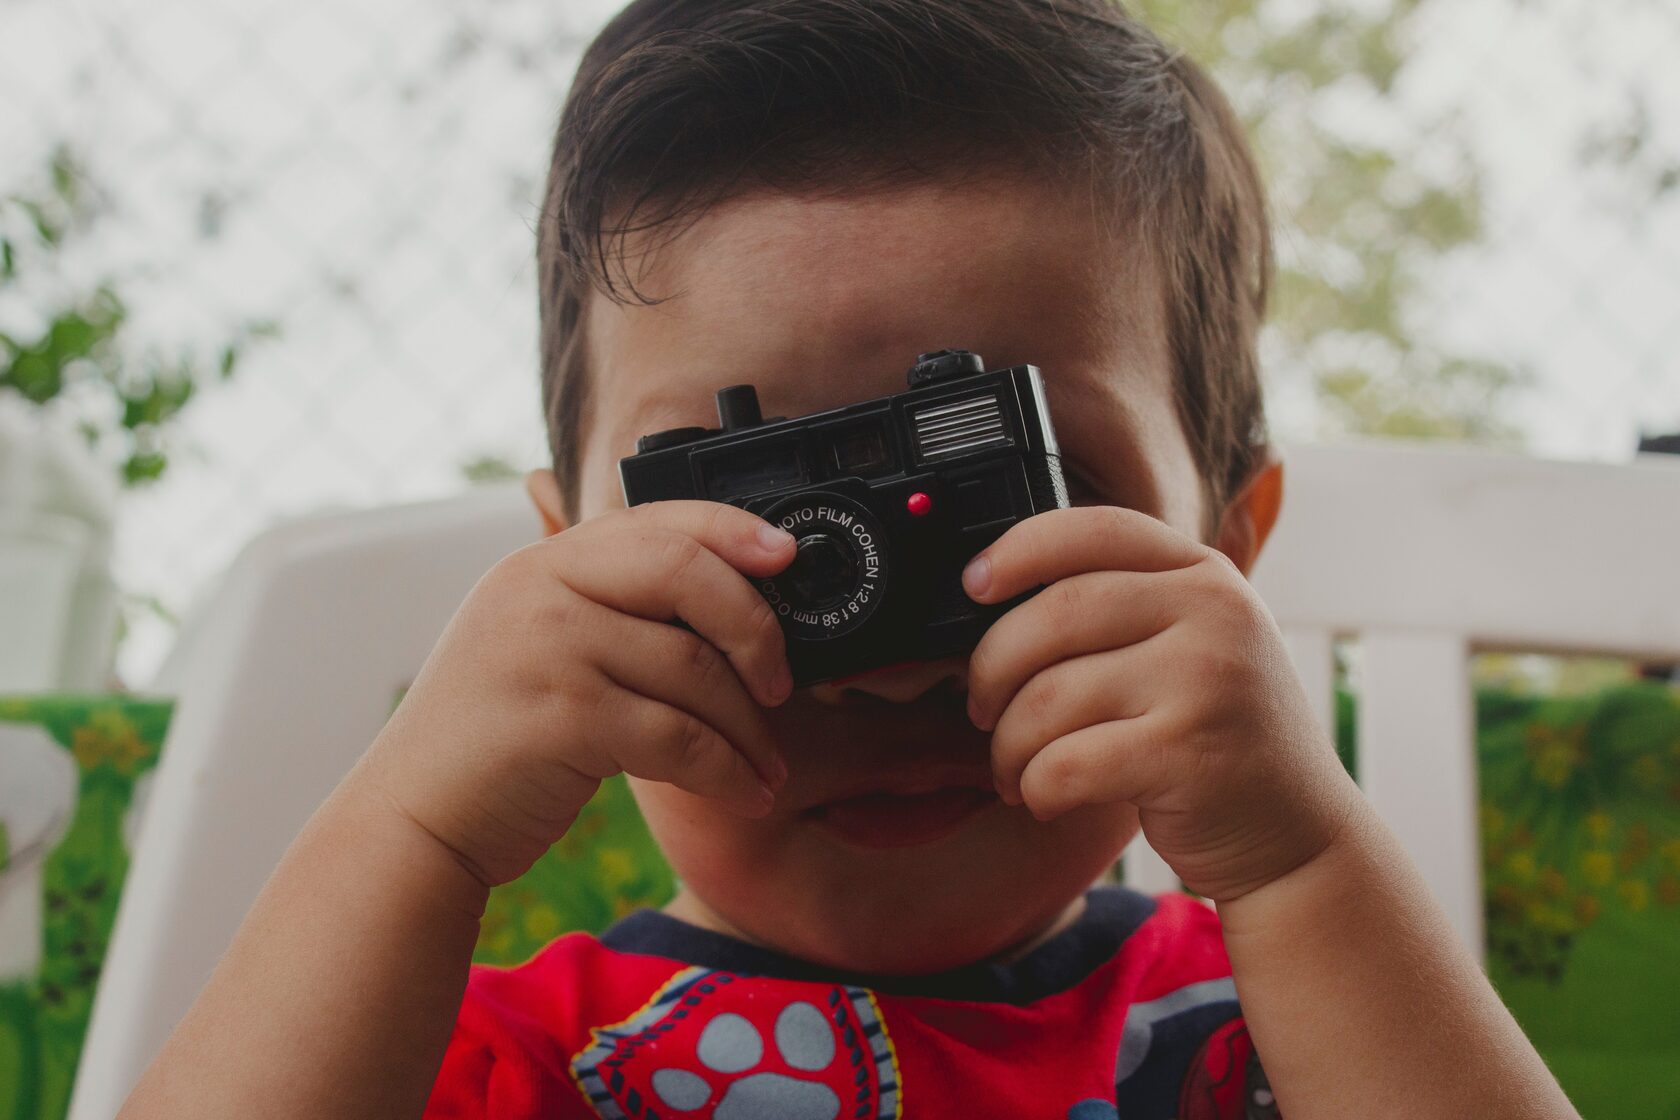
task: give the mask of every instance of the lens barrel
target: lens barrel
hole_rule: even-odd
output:
[[[886,537],[872,514],[862,504],[841,495],[820,491],[804,491],[766,510],[764,519],[793,534],[799,546],[794,560],[781,573],[759,582],[759,588],[790,636],[817,641],[837,638],[855,629],[878,609],[887,591]]]

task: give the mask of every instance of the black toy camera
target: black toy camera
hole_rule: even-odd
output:
[[[972,602],[960,584],[966,562],[1020,519],[1069,504],[1039,369],[1027,364],[987,373],[980,357],[962,349],[921,354],[908,376],[909,391],[795,419],[762,418],[754,386],[737,384],[716,393],[720,429],[690,427],[645,434],[619,466],[627,505],[670,499],[709,499],[743,507],[795,535],[797,556],[781,574],[759,581],[759,589],[780,618],[795,685],[806,685],[890,665],[967,652],[996,617],[1033,592],[987,607]]]

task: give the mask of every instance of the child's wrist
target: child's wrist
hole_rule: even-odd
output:
[[[1217,902],[1222,925],[1229,933],[1255,920],[1271,923],[1281,913],[1300,914],[1322,901],[1332,908],[1351,891],[1357,891],[1362,876],[1380,867],[1381,827],[1364,796],[1355,792],[1340,806],[1341,815],[1327,830],[1325,841],[1307,857],[1238,895]]]
[[[329,810],[349,842],[357,844],[370,863],[362,872],[424,892],[434,903],[454,913],[464,913],[476,921],[482,917],[491,884],[471,859],[445,842],[407,810],[366,766],[360,766],[346,779],[329,803]]]

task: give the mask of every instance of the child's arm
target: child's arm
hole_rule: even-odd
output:
[[[565,831],[604,777],[623,771],[722,799],[749,815],[763,815],[786,772],[758,705],[777,705],[792,691],[780,626],[748,579],[780,572],[794,555],[793,539],[743,511],[717,503],[669,502],[608,514],[512,554],[480,581],[449,625],[419,676],[364,758],[310,821],[264,890],[207,986],[125,1105],[121,1120],[245,1117],[418,1117],[424,1108],[457,1015],[488,887],[517,877]],[[675,615],[694,632],[667,624]]]
[[[174,1117],[418,1117],[423,1109],[459,1007],[487,890],[448,850],[407,818],[360,771],[345,781],[306,826],[261,894],[210,981],[127,1102],[120,1120]]]
[[[1313,861],[1218,908],[1244,1014],[1285,1117],[1350,1116],[1572,1118],[1577,1115],[1474,961],[1468,956],[1399,844],[1366,806],[1341,837]]]
[[[964,576],[972,597],[999,602],[1040,583],[1051,586],[994,623],[970,659],[970,711],[977,726],[993,729],[993,762],[1001,796],[1047,818],[1090,803],[1135,803],[1148,840],[1188,886],[1217,902],[1242,1008],[1282,1114],[1290,1120],[1354,1116],[1562,1118],[1577,1114],[1456,938],[1413,867],[1341,767],[1290,666],[1274,623],[1239,571],[1225,557],[1138,512],[1099,507],[1051,511],[1012,527]]]

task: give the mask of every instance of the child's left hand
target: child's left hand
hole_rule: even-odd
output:
[[[965,587],[977,602],[999,602],[1039,584],[1048,587],[995,622],[971,655],[969,713],[978,728],[992,729],[993,771],[1001,798],[1046,819],[1087,804],[1135,803],[1146,837],[1188,887],[1219,902],[1234,899],[1309,861],[1329,846],[1360,797],[1314,717],[1270,614],[1229,558],[1142,513],[1114,506],[1053,510],[1021,522],[976,557],[964,574]]]

